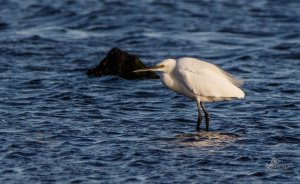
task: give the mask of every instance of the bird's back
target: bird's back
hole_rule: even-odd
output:
[[[234,78],[228,73],[213,64],[193,58],[181,58],[177,60],[176,67],[175,71],[181,76],[181,82],[191,91],[196,95],[200,97],[202,101],[213,101],[228,100],[234,98],[244,98],[245,94],[239,87],[242,83],[241,81]]]

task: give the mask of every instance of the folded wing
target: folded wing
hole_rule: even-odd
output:
[[[245,94],[239,87],[241,81],[234,79],[231,75],[219,68],[215,65],[199,60],[192,58],[180,58],[177,63],[177,70],[182,79],[182,83],[184,83],[188,89],[192,91],[194,94],[212,99],[214,101],[218,100],[222,100],[234,98],[244,98]]]

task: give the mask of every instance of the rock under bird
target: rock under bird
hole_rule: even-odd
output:
[[[193,58],[186,57],[178,59],[166,59],[152,67],[137,70],[134,72],[154,71],[158,73],[163,84],[168,88],[197,102],[198,114],[197,124],[196,127],[196,131],[200,131],[200,127],[202,119],[201,110],[202,109],[204,113],[206,122],[206,131],[210,130],[209,129],[209,114],[205,108],[204,105],[205,102],[211,102],[228,100],[237,99],[241,99],[245,97],[244,92],[240,88],[243,82],[235,78],[230,74],[213,64]]]

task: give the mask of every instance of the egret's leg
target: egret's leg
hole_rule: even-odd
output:
[[[198,115],[197,123],[196,130],[196,131],[200,131],[200,127],[202,120],[201,108],[200,101],[199,102],[197,101]]]
[[[204,112],[206,121],[206,131],[209,131],[209,118],[210,120],[209,115],[208,113],[204,107],[204,105],[201,101],[200,104]]]

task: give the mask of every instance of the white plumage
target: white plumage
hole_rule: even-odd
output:
[[[197,102],[198,112],[198,119],[197,123],[196,130],[199,131],[202,118],[201,113],[201,107],[205,113],[206,123],[206,129],[208,132],[209,120],[209,116],[207,111],[205,110],[203,102],[209,102],[226,100],[230,100],[236,98],[240,99],[245,97],[244,92],[239,88],[242,83],[241,81],[236,79],[231,75],[213,64],[193,58],[184,57],[177,60],[173,59],[168,59],[164,60],[153,67],[139,70],[134,72],[151,71],[156,71],[160,76],[161,80],[165,86],[172,90],[176,92],[192,99]]]
[[[176,63],[175,72],[177,71],[181,78],[183,83],[187,86],[188,90],[192,91],[196,96],[194,97],[200,97],[200,101],[207,102],[224,100],[234,98],[243,98],[245,95],[243,91],[237,87],[242,83],[231,76],[231,75],[219,68],[215,65],[199,60],[192,58],[180,58]]]

